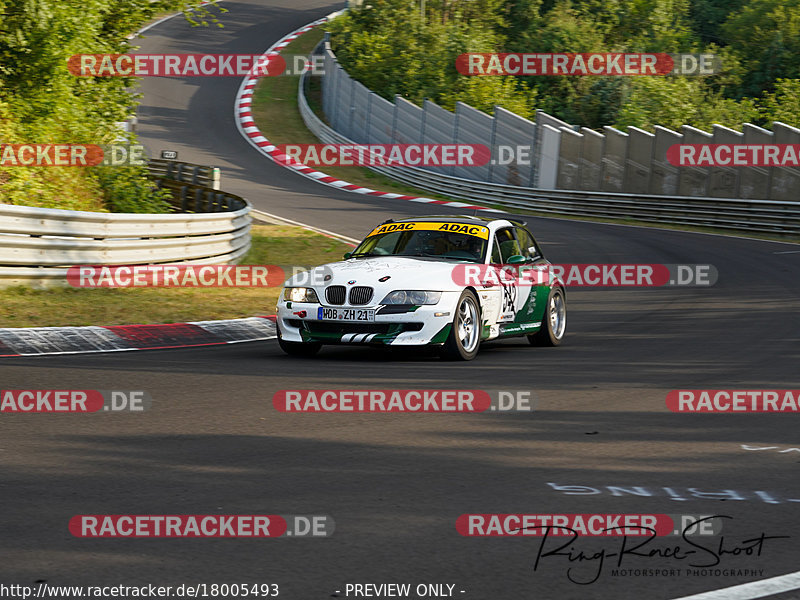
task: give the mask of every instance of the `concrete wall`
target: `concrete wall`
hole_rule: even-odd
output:
[[[653,134],[631,126],[625,132],[606,126],[602,133],[575,127],[539,110],[534,122],[495,106],[493,117],[459,102],[454,113],[426,100],[422,108],[398,96],[391,102],[379,97],[348,76],[327,47],[323,80],[323,109],[330,125],[341,134],[359,143],[436,143],[485,144],[492,150],[492,162],[481,166],[424,167],[434,171],[467,179],[536,188],[644,194],[788,200],[800,198],[800,167],[678,167],[669,163],[667,153],[670,147],[680,144],[800,144],[800,129],[776,122],[770,131],[747,123],[741,132],[717,125],[709,133],[686,125],[678,132],[657,126]]]

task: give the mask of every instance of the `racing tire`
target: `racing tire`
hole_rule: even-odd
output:
[[[481,323],[480,316],[480,309],[477,297],[471,290],[464,290],[457,303],[451,330],[442,348],[441,355],[445,360],[473,360],[477,354],[480,344]]]
[[[278,342],[280,347],[287,355],[301,357],[311,357],[317,354],[321,348],[322,344],[318,343],[304,342],[292,342],[283,340],[281,335],[280,328],[276,326]]]
[[[534,346],[548,346],[553,347],[561,344],[565,335],[566,329],[566,301],[563,289],[559,287],[555,287],[550,290],[544,315],[542,326],[538,332],[527,336],[529,343]]]

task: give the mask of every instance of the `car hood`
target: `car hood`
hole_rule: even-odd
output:
[[[433,258],[399,257],[388,257],[358,258],[323,265],[304,273],[299,273],[288,280],[285,286],[303,286],[314,287],[319,290],[332,285],[348,285],[369,286],[375,288],[375,297],[398,289],[447,291],[463,289],[454,282],[452,274],[454,267],[463,263],[456,261],[441,261]],[[387,277],[386,281],[379,281]],[[324,281],[329,274],[329,279]]]

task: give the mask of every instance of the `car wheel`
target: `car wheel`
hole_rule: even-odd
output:
[[[277,331],[278,341],[280,348],[287,354],[291,356],[312,357],[321,349],[321,343],[301,342],[292,342],[283,340],[280,330],[280,327],[276,327]]]
[[[449,335],[443,346],[442,357],[451,360],[472,360],[477,354],[480,343],[480,333],[481,327],[480,310],[477,298],[471,290],[464,290],[457,303],[451,330]]]
[[[551,288],[549,295],[541,329],[537,333],[527,336],[529,343],[535,346],[556,346],[560,345],[564,337],[566,329],[566,301],[564,293],[560,287]]]

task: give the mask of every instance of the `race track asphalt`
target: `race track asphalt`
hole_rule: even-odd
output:
[[[488,345],[472,363],[448,363],[421,352],[385,352],[349,347],[326,348],[311,361],[284,356],[273,340],[222,347],[96,355],[2,359],[3,389],[146,389],[154,399],[152,409],[142,414],[52,415],[2,415],[0,491],[1,583],[71,585],[239,583],[279,583],[283,599],[343,598],[346,583],[455,583],[455,596],[469,600],[574,599],[668,599],[796,571],[800,556],[797,511],[800,496],[798,414],[670,414],[665,405],[666,394],[673,389],[797,389],[800,358],[800,260],[799,246],[720,236],[532,217],[527,220],[550,261],[568,263],[711,263],[720,274],[713,288],[570,289],[567,343],[556,349],[533,348],[518,339]],[[181,160],[222,167],[224,189],[249,198],[256,208],[357,238],[387,217],[459,212],[405,201],[378,200],[334,190],[282,169],[257,153],[236,131],[232,104],[239,82],[234,78],[145,79],[138,132],[151,153],[177,149]],[[597,581],[583,586],[568,579],[592,580],[598,564],[545,556],[535,569],[538,539],[468,538],[457,534],[454,521],[463,513],[525,513],[651,513],[731,516],[724,524],[724,547],[732,549],[763,533],[791,537],[765,541],[761,555],[724,556],[716,574],[687,574],[690,563],[710,562],[705,551],[685,559],[626,556],[622,568],[674,570],[674,575],[611,575],[617,559],[607,558]],[[75,539],[66,523],[75,514],[326,514],[335,518],[336,532],[326,539]],[[535,412],[507,414],[283,414],[272,408],[272,395],[280,389],[355,388],[533,390]],[[264,49],[289,31],[340,8],[322,1],[226,1],[225,29],[191,29],[178,17],[151,29],[141,44],[146,52],[253,53]],[[574,544],[576,552],[618,551],[620,539],[582,539]]]

